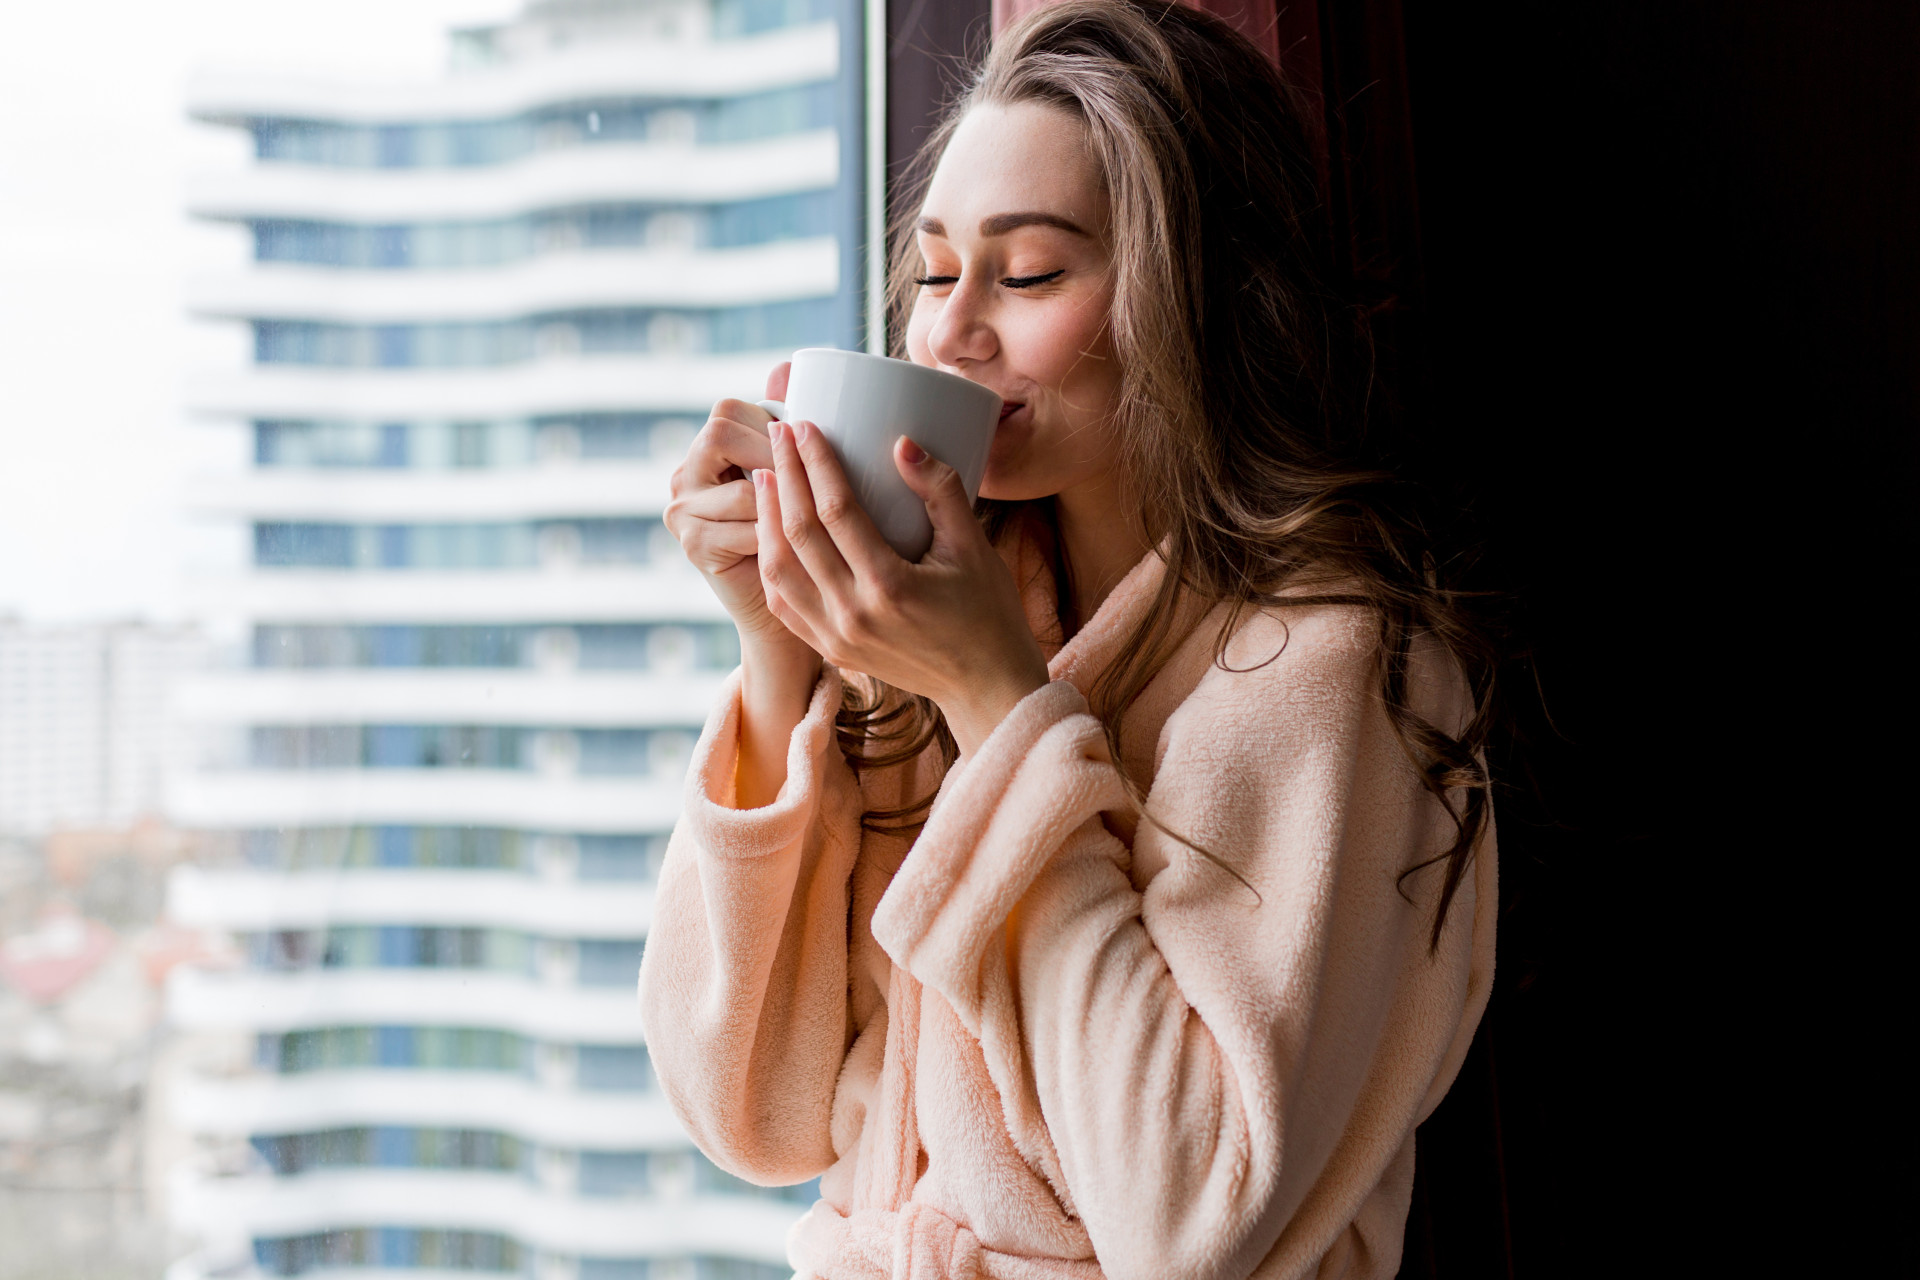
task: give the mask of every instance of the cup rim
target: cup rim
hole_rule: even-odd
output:
[[[991,397],[997,406],[1005,402],[998,392],[962,376],[894,357],[876,355],[872,353],[831,347],[814,346],[795,349],[790,359],[797,361],[802,354],[832,356],[878,362],[961,385]]]

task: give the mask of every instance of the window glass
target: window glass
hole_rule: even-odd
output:
[[[191,499],[231,558],[205,581],[209,658],[166,694],[179,763],[163,820],[190,854],[152,890],[151,934],[127,972],[159,971],[147,1096],[177,1099],[142,1140],[176,1218],[155,1227],[181,1277],[475,1272],[547,1280],[785,1280],[784,1230],[818,1194],[817,1184],[762,1189],[725,1174],[676,1130],[643,1041],[634,989],[686,776],[705,717],[739,660],[738,635],[661,525],[669,478],[716,399],[758,394],[767,369],[802,346],[863,343],[863,4],[834,0],[503,0],[448,38],[449,69],[399,86],[370,77],[206,72],[187,93],[194,126],[228,144],[227,168],[188,183],[187,217],[221,234],[230,259],[194,286],[193,314],[230,345],[186,383],[194,422],[232,447]],[[468,1199],[501,1209],[478,1223],[447,1209]]]

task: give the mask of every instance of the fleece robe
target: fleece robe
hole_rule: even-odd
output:
[[[665,859],[639,986],[647,1042],[662,1089],[698,1145],[721,1167],[762,1185],[821,1178],[821,1197],[788,1237],[790,1264],[824,1280],[1111,1280],[1239,1277],[1386,1280],[1398,1271],[1414,1166],[1414,1132],[1452,1082],[1487,1000],[1493,966],[1497,860],[1489,831],[1430,950],[1441,868],[1402,874],[1452,844],[1453,823],[1420,784],[1381,707],[1374,617],[1356,606],[1281,606],[1248,613],[1215,661],[1221,611],[1196,610],[1183,645],[1125,716],[1117,763],[1086,696],[1151,602],[1165,566],[1149,555],[1049,663],[1053,682],[1025,698],[976,751],[939,777],[937,755],[854,777],[833,734],[842,677],[828,668],[790,742],[787,782],[770,806],[736,808],[739,676],[726,687],[695,751],[684,808]],[[1457,729],[1470,709],[1463,680],[1434,653],[1415,652],[1413,706],[1436,725]],[[862,812],[907,803],[939,788],[917,837],[863,831]],[[1034,634],[1058,638],[1050,582],[1028,552],[1021,573]],[[1135,816],[1120,770],[1145,791],[1148,821]]]

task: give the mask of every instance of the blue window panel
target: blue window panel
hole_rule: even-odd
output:
[[[380,425],[376,458],[376,465],[383,467],[406,467],[409,462],[409,432],[406,424],[389,423]]]
[[[397,1026],[383,1026],[374,1029],[375,1064],[382,1067],[410,1067],[415,1063],[414,1028]]]
[[[628,986],[636,983],[644,944],[643,940],[582,940],[577,944],[579,954],[578,983],[583,986]]]
[[[402,325],[384,325],[374,327],[374,360],[379,367],[407,367],[415,364],[415,342],[417,331],[414,326]]]
[[[373,665],[379,667],[409,667],[418,665],[421,645],[420,629],[414,627],[399,625],[368,627],[367,635]]]
[[[578,1280],[648,1280],[649,1264],[646,1259],[618,1258],[580,1258],[578,1266]]]
[[[607,1092],[636,1092],[648,1089],[652,1082],[650,1063],[644,1046],[580,1045],[577,1050],[576,1067],[576,1086],[584,1091]]]
[[[380,1126],[372,1129],[372,1164],[383,1167],[411,1167],[418,1164],[416,1149],[416,1134],[413,1129],[393,1126]]]
[[[377,945],[377,962],[382,967],[395,967],[410,968],[418,965],[421,947],[420,930],[407,926],[379,926],[376,933]]]
[[[419,1265],[419,1232],[412,1229],[388,1227],[377,1229],[376,1242],[377,1265],[392,1267],[411,1267]]]
[[[639,775],[649,771],[648,749],[650,738],[648,731],[628,729],[584,729],[577,733],[580,746],[579,769],[581,773],[591,775]]]
[[[619,1196],[645,1193],[649,1187],[649,1155],[645,1152],[611,1152],[583,1151],[580,1156],[579,1187],[582,1194],[590,1196]]]
[[[580,533],[581,560],[586,563],[627,564],[642,564],[647,562],[650,536],[660,521],[620,518],[582,519],[574,522]]]
[[[404,867],[413,865],[415,832],[412,827],[398,826],[384,826],[376,829],[376,839],[379,865],[387,867]]]
[[[254,526],[255,564],[264,567],[350,567],[352,563],[352,527],[343,525],[261,522]]]
[[[384,568],[407,568],[413,563],[411,530],[408,526],[400,525],[380,526],[377,530],[377,541],[380,566]]]
[[[405,768],[419,766],[425,753],[422,729],[417,726],[395,725],[367,726],[366,733],[366,763],[371,767]]]
[[[254,425],[254,463],[259,466],[270,466],[278,463],[283,427],[281,423],[270,421],[256,421]]]
[[[578,877],[586,881],[642,881],[651,879],[656,875],[666,839],[663,835],[583,835],[578,838],[579,848]]]
[[[402,125],[380,127],[377,136],[377,162],[380,167],[409,167],[413,165],[416,147],[415,129]]]
[[[835,329],[835,299],[823,298],[725,309],[713,312],[710,329],[710,347],[717,352],[786,348],[830,339]]]
[[[370,228],[368,265],[378,268],[402,268],[412,265],[414,259],[413,248],[413,228],[407,225],[388,225]]]

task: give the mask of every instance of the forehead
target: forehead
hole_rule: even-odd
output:
[[[970,236],[985,217],[1016,211],[1037,211],[1060,215],[1093,232],[1105,229],[1108,199],[1097,164],[1088,145],[1085,124],[1062,108],[1030,102],[1009,106],[985,105],[973,108],[963,117],[939,162],[921,210],[924,216],[942,221],[950,237]]]

